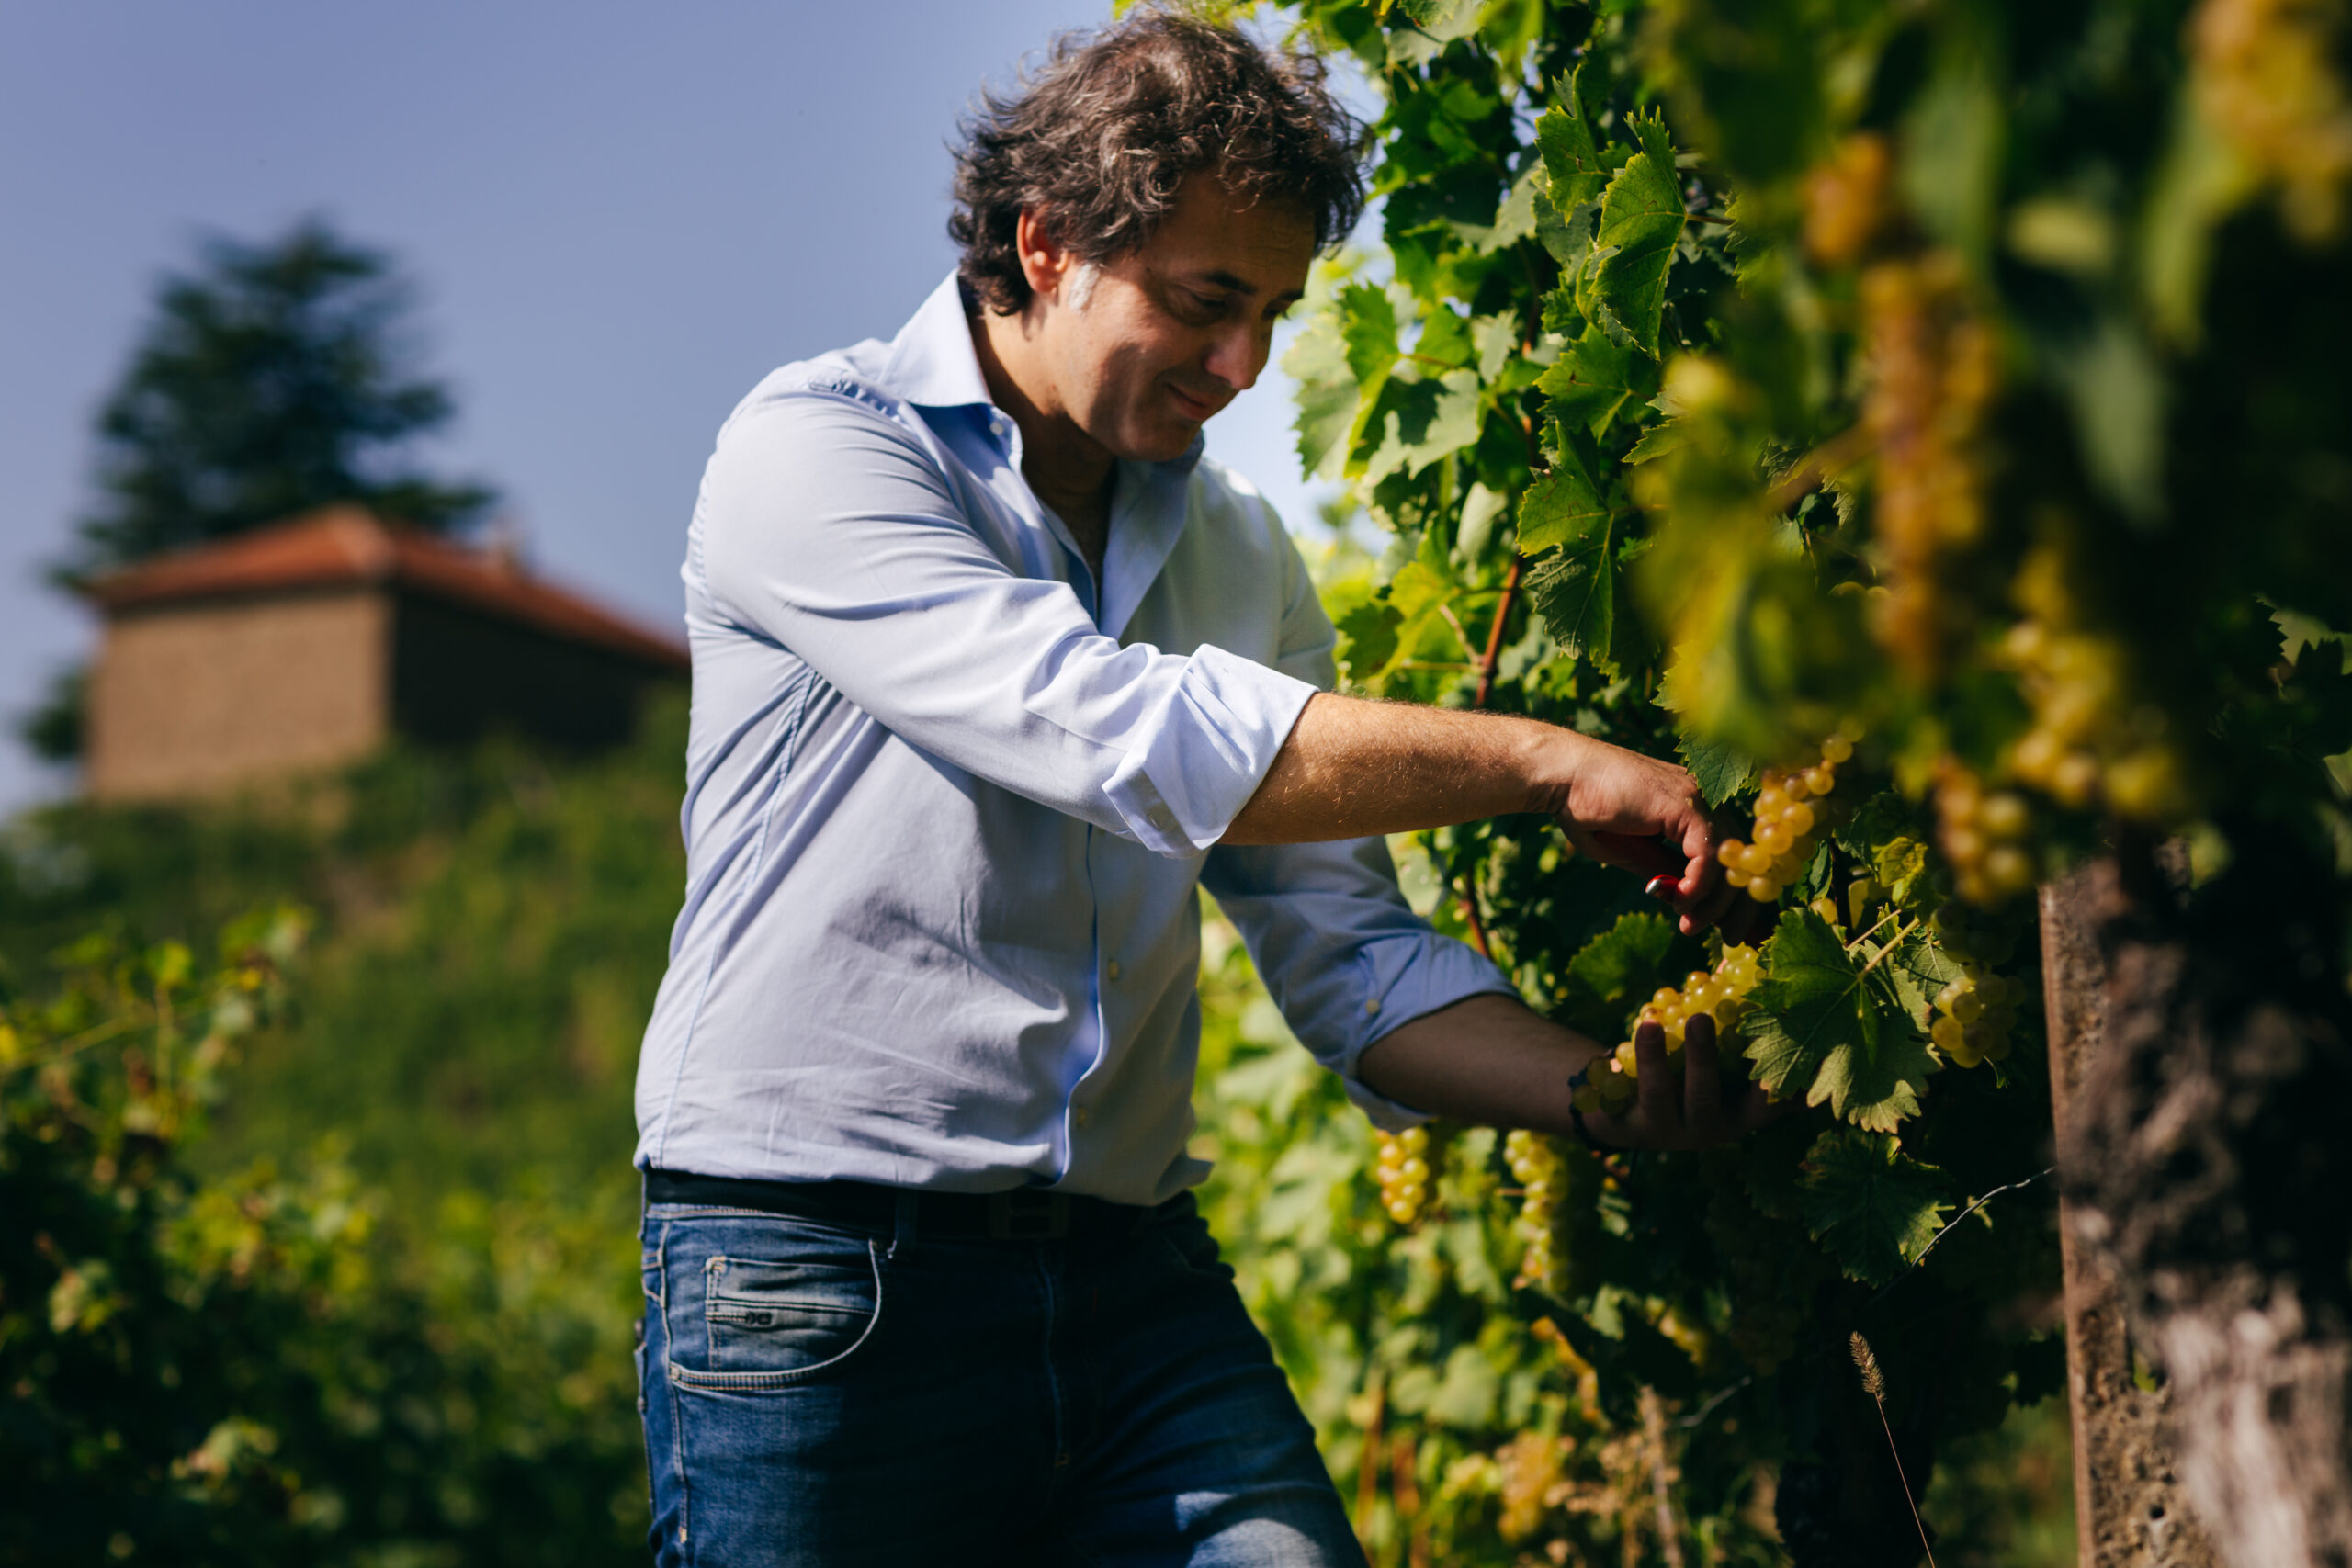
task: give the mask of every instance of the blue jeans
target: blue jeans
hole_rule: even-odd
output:
[[[736,1209],[655,1203],[643,1228],[647,1327],[639,1359],[659,1563],[712,1568],[1042,1568],[1052,1565],[1320,1568],[1364,1562],[1306,1422],[1188,1195],[1150,1213],[1132,1235],[1050,1242],[927,1240],[904,1218],[894,1235]]]

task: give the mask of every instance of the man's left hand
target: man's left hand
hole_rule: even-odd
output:
[[[1726,1092],[1721,1069],[1714,1020],[1702,1012],[1687,1022],[1679,1074],[1667,1051],[1663,1027],[1645,1022],[1635,1029],[1636,1099],[1623,1113],[1587,1112],[1582,1119],[1592,1142],[1606,1147],[1690,1150],[1731,1141],[1782,1114],[1786,1108],[1774,1105],[1758,1083],[1736,1080]]]

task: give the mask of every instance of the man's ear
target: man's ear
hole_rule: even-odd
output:
[[[1077,264],[1070,252],[1057,240],[1043,215],[1034,209],[1023,209],[1016,220],[1015,247],[1027,282],[1035,297],[1057,299],[1060,289],[1075,270]]]

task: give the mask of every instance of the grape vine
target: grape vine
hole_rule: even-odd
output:
[[[2282,430],[2211,419],[2211,361],[2246,350],[2227,286],[2263,270],[2310,281],[2341,265],[2345,99],[2312,11],[2244,0],[2145,8],[2092,0],[2063,11],[1948,0],[1902,12],[1792,0],[1554,7],[1526,0],[1307,0],[1300,25],[1325,51],[1351,56],[1376,89],[1381,244],[1320,268],[1291,355],[1302,460],[1344,487],[1385,538],[1372,568],[1329,586],[1347,682],[1370,694],[1528,713],[1688,763],[1713,804],[1749,824],[1721,862],[1770,922],[1759,946],[1679,938],[1623,880],[1574,856],[1547,822],[1510,818],[1419,836],[1435,919],[1490,952],[1536,1008],[1617,1048],[1580,1091],[1589,1111],[1630,1097],[1633,1026],[1713,1016],[1730,1065],[1804,1109],[1743,1145],[1702,1156],[1607,1156],[1521,1133],[1383,1143],[1376,1204],[1418,1282],[1405,1305],[1453,1328],[1365,1335],[1362,1375],[1393,1432],[1414,1372],[1475,1357],[1524,1395],[1519,1422],[1420,1400],[1419,1506],[1463,1554],[1477,1526],[1565,1554],[1663,1551],[1686,1533],[1723,1561],[1896,1561],[1920,1545],[1901,1490],[1853,1482],[1885,1462],[1885,1438],[1856,1422],[1846,1339],[1865,1331],[1887,1372],[1889,1436],[1923,1485],[1936,1450],[2053,1389],[2061,1349],[2020,1303],[2055,1288],[2043,1170],[2049,1129],[2031,889],[2121,833],[2184,833],[2217,862],[2254,816],[2338,864],[2352,830],[2324,759],[2352,746],[2352,703],[2333,627],[2352,625],[2352,537],[2310,419]],[[1485,1259],[1501,1259],[1523,1338],[1497,1325]],[[2242,519],[2224,538],[2180,525],[2222,500]]]

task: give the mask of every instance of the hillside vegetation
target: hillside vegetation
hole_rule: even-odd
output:
[[[684,713],[657,711],[632,750],[584,763],[498,744],[467,754],[402,752],[280,796],[198,810],[56,807],[14,823],[0,859],[0,1464],[41,1483],[0,1495],[0,1561],[549,1564],[640,1562],[646,1506],[629,1348],[637,1312],[629,1080],[684,875],[676,826]],[[1219,1162],[1202,1200],[1383,1563],[1438,1546],[1451,1562],[1510,1562],[1532,1514],[1625,1505],[1649,1495],[1650,1459],[1639,1443],[1590,1456],[1584,1488],[1530,1497],[1510,1464],[1562,1416],[1537,1365],[1489,1340],[1509,1274],[1459,1225],[1395,1248],[1373,1176],[1372,1131],[1284,1029],[1229,927],[1211,909],[1204,936],[1201,1151]],[[2066,1485],[2061,1402],[1975,1454],[1953,1454],[1928,1502],[1953,1549],[1978,1541],[1991,1562],[2064,1561]],[[1407,884],[1429,897],[1428,868],[1408,855]]]

